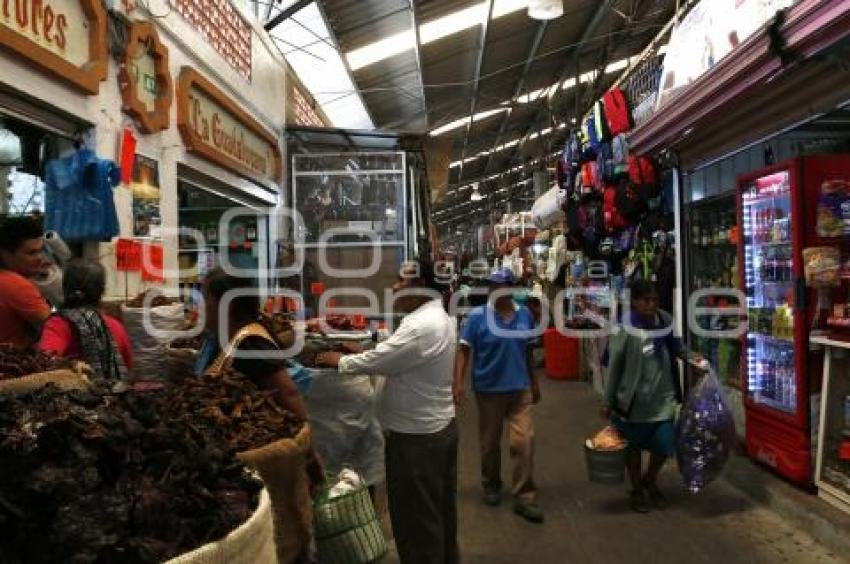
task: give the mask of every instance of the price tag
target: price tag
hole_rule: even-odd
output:
[[[141,245],[137,242],[131,239],[118,239],[115,246],[116,262],[116,269],[119,271],[139,271],[141,268]]]
[[[145,244],[140,246],[142,247],[142,263],[141,268],[142,280],[162,283],[165,281],[164,272],[163,246],[159,244]]]

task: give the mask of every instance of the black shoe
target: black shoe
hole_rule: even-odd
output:
[[[484,497],[484,503],[489,506],[494,507],[501,505],[502,496],[500,490],[485,490]]]
[[[650,511],[650,507],[643,489],[636,489],[631,491],[630,496],[630,506],[632,510],[638,513],[647,513]]]
[[[659,509],[664,509],[667,505],[666,498],[658,488],[657,485],[644,482],[643,486],[647,493],[650,501],[653,506]]]
[[[516,502],[513,508],[514,513],[533,523],[539,524],[544,522],[544,515],[540,507],[536,503]]]

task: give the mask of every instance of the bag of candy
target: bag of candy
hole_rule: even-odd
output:
[[[736,439],[734,419],[724,395],[721,385],[713,369],[710,369],[691,391],[680,414],[677,426],[677,463],[686,487],[692,493],[699,492],[719,475],[728,459]]]

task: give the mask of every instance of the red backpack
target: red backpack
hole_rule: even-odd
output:
[[[599,184],[598,179],[599,178],[598,173],[597,163],[593,161],[582,164],[581,170],[581,183],[582,185],[581,192],[583,196],[587,196],[597,192]]]
[[[605,111],[611,135],[614,136],[630,131],[633,125],[632,118],[624,93],[618,86],[610,90],[603,95],[603,100]]]
[[[611,233],[616,232],[628,226],[629,222],[621,215],[617,206],[617,188],[613,186],[609,186],[605,188],[603,199],[603,209],[604,225],[607,232]]]
[[[655,170],[655,165],[649,157],[640,157],[636,155],[629,155],[629,179],[637,188],[641,195],[648,199],[655,198],[660,191],[660,186],[658,182],[658,176]]]

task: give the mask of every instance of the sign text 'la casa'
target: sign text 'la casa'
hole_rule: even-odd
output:
[[[99,83],[107,77],[107,15],[100,0],[0,0],[0,46],[15,52],[37,66],[89,94],[96,94],[99,89]]]
[[[178,114],[178,126],[187,149],[246,177],[275,183],[280,181],[282,163],[280,150],[276,139],[260,124],[225,94],[192,68],[184,68],[180,75],[177,92]]]

